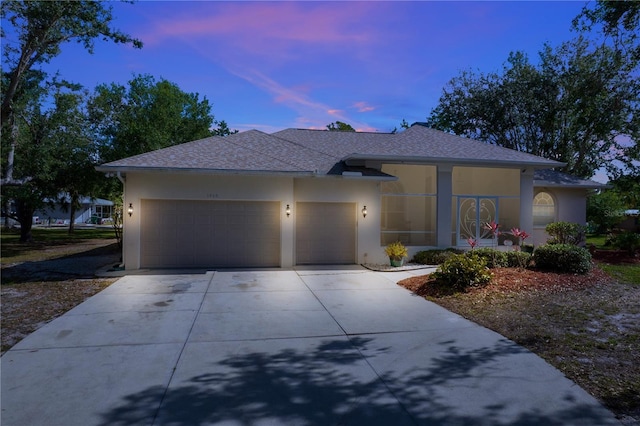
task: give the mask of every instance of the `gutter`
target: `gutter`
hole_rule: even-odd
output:
[[[421,164],[440,165],[438,164],[489,166],[507,168],[517,166],[517,167],[550,168],[561,167],[566,166],[566,163],[558,162],[553,160],[539,161],[532,161],[528,162],[524,161],[502,160],[478,159],[453,158],[447,157],[428,157],[406,156],[367,155],[360,154],[352,154],[343,158],[342,161],[355,160],[371,160],[389,164]]]

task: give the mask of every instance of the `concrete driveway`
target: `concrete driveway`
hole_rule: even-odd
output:
[[[534,354],[499,335],[466,320],[416,296],[394,283],[410,273],[377,273],[357,268],[209,272],[205,274],[129,275],[26,338],[2,357],[1,418],[3,426],[46,425],[403,425],[619,425],[615,417],[588,394]]]

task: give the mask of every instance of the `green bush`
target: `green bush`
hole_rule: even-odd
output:
[[[491,280],[491,274],[485,260],[481,257],[473,253],[466,254],[454,254],[441,265],[437,271],[432,274],[435,279],[452,287],[457,290],[463,290],[470,286],[476,286],[485,284]]]
[[[616,248],[621,250],[625,250],[632,254],[637,250],[640,249],[640,234],[628,231],[613,236],[611,240],[611,244]]]
[[[433,265],[440,264],[444,262],[454,254],[460,254],[464,251],[452,248],[448,248],[446,249],[434,249],[422,251],[417,252],[412,259],[412,263],[416,263],[428,265]]]
[[[507,267],[520,267],[524,268],[528,267],[532,257],[532,254],[527,252],[521,251],[508,251],[510,252],[505,252],[506,258]]]
[[[584,241],[586,234],[586,227],[577,223],[565,222],[555,222],[547,225],[545,229],[547,233],[551,238],[547,241],[547,244],[568,244],[577,245]]]
[[[586,274],[591,268],[591,255],[587,249],[569,244],[548,244],[538,247],[533,254],[533,258],[536,268],[560,272],[564,272]]]
[[[507,267],[508,265],[508,261],[506,252],[500,251],[492,248],[486,247],[475,249],[467,253],[474,254],[485,260],[488,268]]]

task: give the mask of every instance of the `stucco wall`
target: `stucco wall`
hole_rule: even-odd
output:
[[[534,189],[534,196],[543,191],[552,195],[555,203],[556,221],[572,222],[573,223],[586,224],[586,206],[587,194],[586,190],[566,188],[556,188],[558,187],[548,188],[538,187]],[[534,231],[532,235],[532,243],[537,246],[545,243],[549,237],[543,226],[534,227]]]
[[[295,202],[301,201],[352,202],[357,204],[357,262],[383,262],[386,258],[379,243],[380,201],[377,181],[342,178],[306,178],[296,179],[285,176],[254,176],[144,173],[130,173],[126,175],[125,198],[125,211],[130,202],[135,210],[131,217],[125,214],[125,231],[123,249],[123,257],[126,269],[140,269],[140,223],[144,219],[140,213],[140,199],[186,200],[237,200],[280,201],[282,206],[281,227],[281,267],[291,267],[295,263]],[[291,215],[287,217],[285,211],[287,203],[292,209]],[[361,210],[366,204],[368,213],[365,219],[362,215]]]

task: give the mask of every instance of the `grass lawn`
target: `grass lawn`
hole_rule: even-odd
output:
[[[640,285],[640,264],[630,265],[632,264],[620,264],[616,265],[603,263],[599,263],[599,267],[609,275],[618,280],[627,283],[636,285]]]
[[[598,261],[598,266],[609,275],[619,281],[630,284],[640,285],[640,264],[636,263],[623,262],[617,263],[618,262]],[[605,245],[606,235],[593,235],[591,234],[587,236],[586,241],[587,245],[593,244],[599,250],[614,250],[613,247]]]
[[[0,236],[0,252],[2,266],[9,263],[43,260],[51,259],[85,250],[83,243],[93,240],[104,240],[115,239],[114,229],[110,227],[86,227],[82,226],[76,228],[73,233],[69,235],[67,227],[34,227],[32,231],[33,241],[25,243],[19,242],[20,230],[3,230]]]
[[[609,246],[605,246],[605,243],[606,235],[602,235],[588,234],[586,238],[586,242],[587,246],[592,244],[596,246],[597,249],[610,249],[613,248]]]

